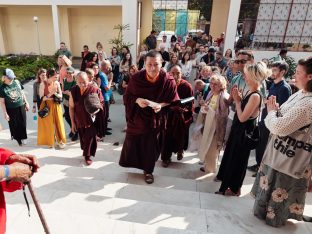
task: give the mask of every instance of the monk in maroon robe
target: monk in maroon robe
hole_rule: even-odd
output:
[[[0,147],[0,234],[4,234],[6,229],[6,209],[5,200],[3,192],[13,192],[17,190],[22,189],[23,185],[21,182],[28,182],[30,178],[33,174],[33,172],[36,172],[39,167],[38,161],[36,157],[31,155],[18,155],[9,150]]]
[[[168,118],[167,122],[167,126],[165,132],[162,145],[161,158],[163,167],[168,167],[171,161],[172,153],[177,153],[177,159],[182,161],[184,150],[188,149],[189,135],[189,128],[193,120],[193,102],[189,102],[181,105],[174,105],[169,108]],[[182,73],[180,65],[176,65],[171,68],[170,73],[174,78],[177,85],[177,91],[180,99],[188,98],[193,96],[193,91],[192,87],[190,83],[182,79]]]
[[[83,150],[83,155],[85,159],[87,165],[91,165],[92,161],[91,156],[95,156],[96,151],[97,147],[97,136],[101,139],[104,135],[106,130],[104,124],[105,114],[104,103],[104,99],[99,88],[93,85],[89,82],[87,74],[85,72],[81,72],[77,74],[77,85],[71,89],[71,93],[69,101],[69,106],[70,114],[72,125],[72,132],[78,132],[79,133],[81,149]],[[92,115],[91,113],[87,112],[85,105],[85,99],[90,95],[96,93],[101,104],[99,109],[96,114]]]
[[[160,136],[162,131],[165,127],[166,121],[166,110],[165,106],[170,103],[178,100],[175,81],[171,76],[161,69],[162,63],[162,57],[158,52],[150,51],[145,56],[145,69],[133,75],[128,84],[126,92],[123,97],[126,110],[126,118],[127,124],[126,137],[123,146],[119,163],[122,167],[132,167],[142,169],[145,175],[145,182],[150,184],[154,182],[154,178],[152,174],[154,170],[155,164],[160,154]]]

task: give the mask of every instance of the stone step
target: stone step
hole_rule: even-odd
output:
[[[204,193],[197,191],[182,190],[182,188],[177,189],[173,186],[167,188],[147,185],[144,181],[144,185],[135,184],[135,180],[131,183],[114,181],[116,182],[104,180],[80,178],[68,177],[61,175],[56,175],[42,174],[39,176],[34,176],[32,180],[34,185],[38,191],[52,190],[56,190],[103,196],[128,199],[165,204],[188,207],[201,208],[208,208],[206,200],[212,195],[214,199],[220,197],[217,195]],[[246,195],[235,199],[246,200],[245,203],[251,207],[253,202],[250,196]],[[229,200],[228,197],[222,197],[223,200],[220,200],[226,204]],[[236,207],[234,207],[233,212],[235,212]]]
[[[142,171],[133,169],[123,168],[114,163],[100,162],[94,162],[91,167],[82,167],[84,163],[82,159],[80,159],[81,166],[71,166],[55,164],[46,164],[40,168],[40,175],[44,174],[51,175],[48,179],[58,177],[82,178],[110,182],[119,182],[137,185],[146,185]],[[213,193],[219,189],[220,182],[214,182],[213,179],[214,175],[210,174],[205,176],[198,177],[195,179],[188,179],[162,175],[165,174],[162,170],[171,170],[171,174],[181,173],[178,170],[169,168],[160,170],[156,169],[154,175],[155,182],[147,187],[155,187],[169,189],[192,191]],[[254,178],[246,177],[245,182],[242,188],[242,195],[248,194],[253,184]],[[39,186],[47,182],[43,180],[37,185]],[[37,180],[40,176],[35,175],[34,179]],[[56,160],[55,156],[52,160]],[[93,165],[96,168],[92,168]]]
[[[149,225],[105,218],[86,215],[81,212],[77,213],[63,212],[58,212],[50,208],[45,207],[44,213],[51,233],[66,234],[88,233],[97,234],[137,234],[187,234],[198,234],[198,232],[189,230],[184,230],[162,227],[156,227]],[[27,229],[27,233],[43,233],[43,228],[39,218],[36,213],[34,205],[31,205],[31,217],[25,217],[27,213],[23,212],[16,216],[14,222],[8,222],[7,234],[15,234],[26,233],[23,231]],[[52,225],[54,224],[60,224],[58,225]]]
[[[71,230],[72,225],[69,221],[82,212],[87,217],[91,218],[116,220],[151,226],[158,229],[166,228],[193,231],[200,233],[256,233],[264,232],[271,233],[272,228],[264,224],[265,223],[252,215],[251,207],[246,206],[246,202],[238,198],[227,198],[220,196],[209,194],[205,194],[211,198],[209,204],[217,210],[200,208],[178,206],[170,204],[163,204],[155,202],[149,202],[98,195],[49,189],[42,190],[38,189],[36,193],[45,213],[47,221],[55,224],[59,223],[62,227],[52,226],[56,230],[58,227],[61,232],[51,232],[54,233],[78,233],[76,232],[64,232],[64,230]],[[23,209],[19,204],[24,202],[21,193],[15,193],[14,195],[7,198],[8,216],[9,220],[14,220],[14,226],[18,228],[16,220],[25,225],[29,219],[27,213],[26,204]],[[311,227],[302,222],[297,222],[293,233],[311,233]],[[289,233],[289,229],[294,225],[290,220],[287,225],[275,231],[275,228],[273,233]],[[89,225],[82,220],[79,224],[82,230],[86,229]],[[229,206],[236,206],[237,213],[230,212]],[[62,220],[54,213],[59,213],[65,215]],[[227,199],[227,205],[221,203]],[[32,206],[32,213],[34,216],[35,210]],[[35,227],[39,230],[39,221]],[[98,229],[102,227],[101,224],[96,225]],[[222,206],[228,210],[221,210]],[[102,233],[100,230],[93,233]],[[66,223],[61,221],[66,219]]]
[[[111,197],[141,201],[158,203],[178,206],[217,210],[221,210],[228,211],[232,213],[241,213],[245,211],[240,210],[240,207],[246,207],[249,213],[253,206],[254,200],[249,194],[250,189],[247,189],[245,184],[242,189],[243,193],[241,197],[229,197],[217,195],[208,191],[209,192],[183,190],[174,186],[163,187],[147,185],[144,181],[144,185],[136,184],[136,181],[142,181],[142,177],[131,181],[128,177],[127,182],[113,182],[105,179],[101,180],[92,178],[87,179],[86,177],[81,178],[69,177],[62,175],[56,175],[42,174],[39,176],[33,176],[33,183],[37,190],[42,191],[49,189],[71,192]],[[308,192],[306,208],[312,207],[311,202],[312,194]],[[218,203],[214,202],[218,199]]]

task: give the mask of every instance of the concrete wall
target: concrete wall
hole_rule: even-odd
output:
[[[86,7],[68,8],[68,17],[69,21],[68,25],[70,42],[71,40],[70,48],[74,56],[80,56],[82,49],[83,45],[88,44],[90,51],[95,51],[96,42],[100,41],[103,45],[104,51],[108,54],[112,46],[107,42],[111,39],[117,35],[118,31],[113,29],[114,25],[121,24],[122,22],[121,13],[122,7],[98,7]],[[61,39],[64,34],[64,40],[69,37],[66,34],[66,25],[61,31]],[[62,25],[61,21],[59,25]]]
[[[60,40],[61,42],[65,42],[66,46],[71,49],[70,31],[69,24],[69,13],[68,15],[69,8],[67,7],[58,7],[58,16],[59,24]]]
[[[1,11],[2,19],[1,24],[3,40],[5,45],[5,50],[0,52],[2,54],[7,53],[39,53],[38,46],[37,32],[36,25],[33,20],[33,16],[38,16],[39,18],[38,24],[40,43],[41,50],[42,54],[52,54],[55,52],[54,45],[54,36],[52,18],[51,7],[47,6],[33,6],[15,7],[12,6],[8,7],[3,7]],[[2,50],[1,45],[0,48]]]
[[[140,38],[139,43],[143,43],[141,42],[149,35],[151,30],[152,30],[152,21],[153,5],[152,1],[148,1],[144,0],[143,2],[142,0],[142,17],[141,21]]]
[[[226,31],[229,12],[231,0],[214,0],[213,3],[212,8],[210,34],[211,34],[213,38],[219,38],[221,33]]]

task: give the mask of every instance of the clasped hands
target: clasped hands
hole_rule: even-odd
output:
[[[230,97],[230,99],[233,99],[235,103],[240,103],[242,99],[242,94],[240,90],[238,90],[238,88],[235,84],[231,90]]]
[[[17,181],[23,183],[29,182],[29,181],[33,174],[34,173],[38,171],[39,165],[38,159],[35,156],[26,154],[14,154],[16,155],[11,155],[6,162],[6,164],[8,164],[10,170],[10,174],[9,179],[15,181]]]
[[[277,111],[279,109],[279,105],[276,101],[276,96],[271,96],[267,99],[266,106],[267,104],[267,109],[268,113],[271,111]]]

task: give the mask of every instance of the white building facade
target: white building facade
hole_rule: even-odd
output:
[[[108,41],[117,36],[118,31],[112,29],[116,24],[129,25],[129,30],[124,31],[124,41],[133,44],[131,48],[132,53],[136,54],[139,43],[143,40],[141,37],[146,37],[152,28],[152,0],[66,0],[12,0],[8,1],[0,0],[0,54],[21,53],[38,53],[38,44],[40,45],[42,54],[48,55],[53,54],[59,46],[60,41],[65,42],[68,48],[72,51],[74,56],[80,56],[83,45],[88,45],[91,50],[95,50],[95,44],[100,41],[104,46],[105,52],[110,53],[111,46]],[[32,20],[35,15],[39,18],[37,23]],[[35,27],[38,26],[38,31]]]

